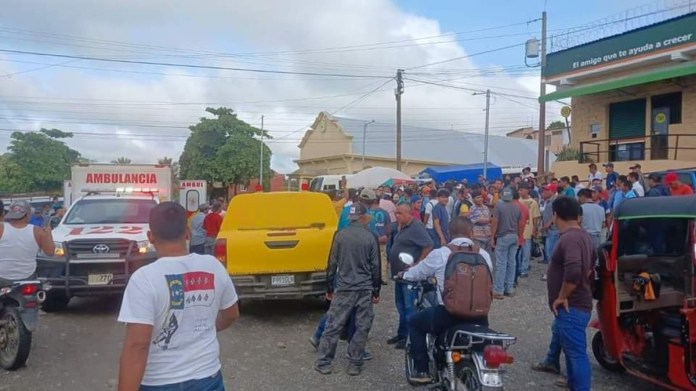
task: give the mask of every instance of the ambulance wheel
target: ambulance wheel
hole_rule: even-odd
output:
[[[594,356],[596,360],[603,368],[608,370],[612,372],[622,372],[626,370],[619,362],[616,358],[610,356],[605,349],[603,340],[601,332],[596,332],[592,340],[592,349]]]

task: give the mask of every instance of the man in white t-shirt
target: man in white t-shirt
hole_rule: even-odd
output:
[[[597,170],[597,165],[594,163],[590,163],[588,167],[589,171],[588,178],[588,187],[593,184],[593,181],[599,179],[601,184],[601,182],[603,179],[602,173]]]
[[[438,204],[437,194],[437,190],[433,189],[429,193],[430,198],[428,202],[425,206],[424,218],[423,222],[424,222],[427,231],[434,243],[440,243],[440,240],[434,228],[434,222],[433,211],[434,207]]]
[[[118,321],[126,323],[126,336],[120,360],[119,391],[151,391],[177,389],[197,391],[225,391],[219,357],[219,345],[216,333],[230,327],[239,316],[236,291],[224,266],[215,258],[209,255],[190,254],[185,242],[190,236],[186,223],[186,210],[175,202],[163,202],[150,211],[148,238],[155,248],[160,259],[137,270],[130,279],[125,292]]]

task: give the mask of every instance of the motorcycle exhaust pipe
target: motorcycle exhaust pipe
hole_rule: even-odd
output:
[[[38,303],[40,304],[44,302],[46,298],[46,292],[42,290],[41,290],[36,293]]]

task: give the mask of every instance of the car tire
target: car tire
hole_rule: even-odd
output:
[[[41,309],[46,312],[58,312],[66,309],[70,301],[70,297],[65,294],[65,292],[59,291],[50,291],[46,293],[46,297],[45,301],[41,305]]]
[[[618,360],[608,355],[604,346],[603,338],[600,332],[596,332],[592,340],[592,348],[593,354],[597,362],[605,369],[610,371],[619,373],[625,371],[625,369]]]

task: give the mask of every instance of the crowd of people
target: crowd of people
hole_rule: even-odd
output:
[[[435,275],[439,264],[443,267],[449,253],[448,244],[462,242],[461,226],[470,224],[471,230],[463,229],[467,239],[479,246],[486,256],[492,255],[493,299],[513,298],[520,279],[528,278],[533,257],[548,268],[549,305],[555,317],[548,357],[531,368],[537,371],[560,374],[560,351],[565,352],[568,377],[559,380],[559,385],[575,390],[589,389],[590,367],[586,351],[585,332],[592,308],[589,273],[596,257],[596,247],[604,241],[611,226],[613,216],[624,200],[639,197],[693,195],[693,188],[680,182],[676,173],[668,172],[663,179],[655,174],[644,176],[638,163],[625,175],[616,172],[612,163],[605,164],[603,174],[594,163],[588,166],[587,180],[583,181],[577,176],[536,178],[527,167],[519,175],[490,180],[481,176],[475,184],[467,181],[405,185],[392,187],[380,186],[373,189],[348,189],[332,194],[339,219],[339,232],[360,225],[372,233],[373,238],[363,237],[363,247],[371,249],[369,254],[346,254],[332,259],[330,266],[353,264],[348,268],[337,267],[344,277],[330,280],[334,291],[359,290],[357,283],[345,284],[354,269],[363,272],[363,289],[370,287],[373,300],[361,301],[369,306],[379,301],[379,284],[374,284],[376,274],[383,285],[396,276],[423,276],[423,269]],[[348,355],[351,361],[350,374],[358,374],[363,361],[371,359],[372,353],[364,350],[366,325],[371,325],[372,313],[370,308],[368,319],[356,315],[360,308],[357,298],[353,307],[342,302],[336,310],[333,305],[310,341],[320,354],[316,368],[321,374],[330,372],[336,341],[344,325],[350,329],[350,338],[360,329],[360,344],[350,344]],[[407,336],[420,336],[425,324],[432,326],[445,318],[441,313],[435,320],[414,318],[414,292],[405,284],[394,282],[394,304],[399,315],[395,336],[385,341],[399,349],[405,348]],[[411,381],[424,383],[431,381],[421,360]],[[404,253],[412,255],[416,266],[405,265],[398,256]],[[458,237],[453,237],[451,224],[459,223]],[[328,323],[331,335],[322,339],[322,331]],[[371,264],[380,265],[379,270],[370,269]],[[547,272],[541,278],[547,281]]]

